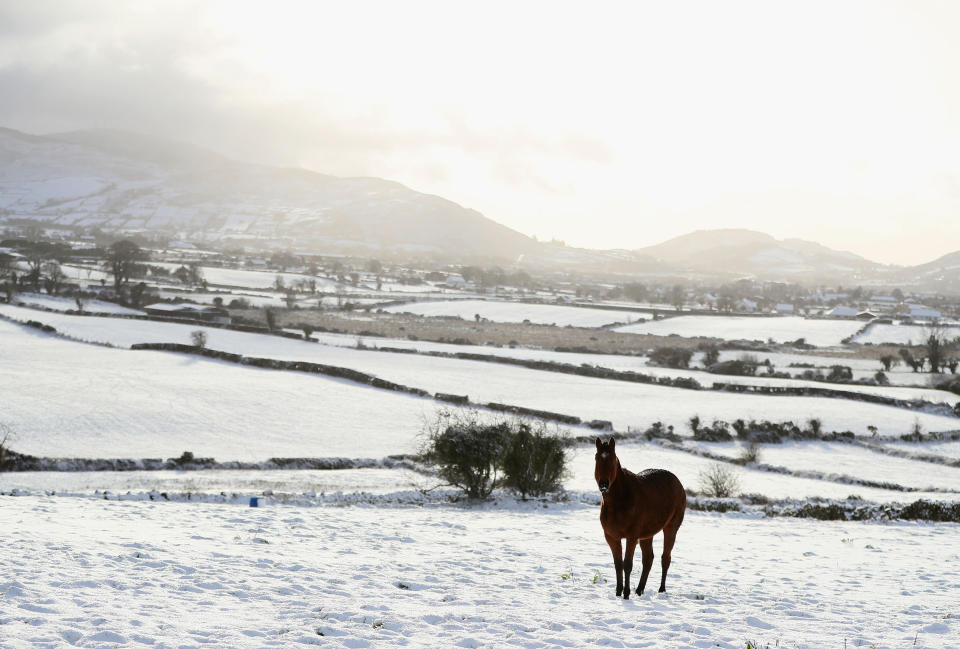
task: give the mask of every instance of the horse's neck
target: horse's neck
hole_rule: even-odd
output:
[[[633,474],[625,470],[618,459],[617,462],[617,474],[616,478],[611,486],[611,492],[615,489],[617,494],[625,494],[630,490],[631,484],[629,484],[629,479]]]

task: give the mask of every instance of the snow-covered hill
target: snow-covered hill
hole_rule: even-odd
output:
[[[531,239],[441,197],[419,193],[400,184],[377,178],[341,178],[298,169],[285,169],[235,162],[192,146],[116,131],[88,131],[47,136],[35,136],[0,128],[0,220],[31,218],[59,225],[97,227],[111,231],[153,230],[179,237],[225,242],[258,240],[287,242],[298,249],[369,253],[393,250],[431,254],[515,258],[537,245]]]
[[[834,250],[817,243],[798,239],[778,240],[768,234],[744,229],[720,229],[716,230],[701,230],[674,238],[665,242],[636,251],[637,254],[658,259],[665,263],[699,270],[723,269],[729,272],[745,273],[763,277],[830,277],[858,275],[877,271],[881,265],[849,252]]]

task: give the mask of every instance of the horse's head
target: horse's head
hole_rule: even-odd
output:
[[[615,450],[615,442],[614,438],[610,438],[609,442],[604,442],[597,438],[596,443],[597,451],[595,457],[595,478],[600,492],[605,494],[610,488],[618,477],[619,465]]]

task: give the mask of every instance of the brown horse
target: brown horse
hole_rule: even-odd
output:
[[[615,451],[615,441],[612,437],[607,444],[596,438],[595,477],[602,496],[602,502],[600,518],[606,540],[612,552],[617,576],[616,594],[628,600],[630,595],[630,576],[636,544],[640,544],[642,555],[642,571],[636,594],[642,596],[654,558],[652,538],[663,530],[662,576],[659,592],[665,592],[665,583],[677,532],[683,520],[686,506],[686,496],[683,486],[675,475],[663,469],[648,469],[636,474],[621,467]],[[622,554],[621,539],[626,539],[626,552]]]

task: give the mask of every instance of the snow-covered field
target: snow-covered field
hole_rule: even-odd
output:
[[[325,363],[363,371],[388,380],[429,391],[466,394],[476,402],[498,402],[579,416],[585,419],[609,419],[618,430],[644,429],[658,419],[683,431],[690,416],[697,414],[707,420],[718,418],[730,421],[740,418],[804,421],[813,415],[821,418],[825,430],[848,430],[865,434],[869,425],[877,426],[881,434],[900,434],[911,429],[916,419],[927,430],[950,430],[960,427],[955,418],[860,402],[832,399],[690,391],[663,386],[630,383],[548,372],[483,362],[355,350],[232,331],[209,329],[207,346],[211,348],[264,357]],[[167,323],[102,318],[107,328],[89,318],[49,314],[42,320],[85,340],[104,340],[125,346],[137,342],[188,342],[188,332],[195,328]],[[200,369],[212,365],[229,374],[229,364],[170,354],[170,363],[189,363]],[[159,352],[127,352],[132,373],[140,354],[163,355]],[[289,381],[316,380],[309,376],[289,376]],[[12,313],[11,307],[0,306],[0,313]],[[239,378],[245,368],[234,368]]]
[[[648,593],[625,602],[614,597],[613,567],[593,505],[489,507],[299,507],[277,504],[255,509],[231,504],[118,502],[98,498],[0,497],[0,518],[5,550],[0,556],[0,635],[4,649],[55,647],[285,647],[307,645],[339,647],[718,647],[730,649],[783,646],[799,649],[857,647],[946,649],[960,646],[957,607],[960,596],[960,525],[944,524],[822,522],[688,512],[673,553],[666,594]],[[650,577],[655,586],[661,569],[656,561]]]
[[[915,489],[951,489],[960,492],[960,468],[945,465],[928,463],[920,464],[916,461],[882,454],[857,446],[846,444],[826,444],[818,442],[788,442],[781,444],[765,444],[760,447],[760,462],[800,472],[805,471],[852,477],[875,482],[885,482]],[[735,442],[723,443],[698,443],[698,448],[733,458],[743,453],[743,444]],[[932,455],[937,454],[937,449],[928,443],[921,446],[915,445],[914,451]],[[898,499],[915,500],[915,493],[902,494]],[[945,494],[934,497],[960,500],[960,494],[951,497]],[[859,488],[843,487],[846,491]]]
[[[405,469],[0,473],[0,491],[30,494],[0,497],[0,648],[11,649],[62,647],[280,647],[311,645],[338,647],[685,647],[831,649],[845,647],[960,649],[960,524],[828,522],[688,511],[674,553],[666,596],[649,591],[626,602],[614,598],[613,568],[594,507],[593,450],[589,445],[573,449],[566,486],[571,502],[519,503],[508,497],[480,506],[447,503],[435,477]],[[179,354],[118,349],[67,340],[0,319],[0,385],[4,386],[1,419],[15,430],[12,449],[46,456],[166,458],[188,451],[222,460],[263,460],[273,457],[382,457],[415,451],[422,424],[436,412],[437,402],[320,376],[255,368]],[[312,361],[353,368],[415,387],[612,421],[619,431],[661,420],[685,434],[687,418],[823,419],[823,428],[898,434],[918,423],[927,431],[960,428],[955,418],[843,400],[699,392],[567,375],[491,363],[351,349],[356,337],[318,334],[321,344],[206,327],[209,347],[254,356]],[[778,498],[844,498],[852,494],[877,503],[910,502],[919,498],[958,502],[960,493],[891,490],[837,482],[837,476],[960,492],[960,468],[897,458],[842,443],[763,445],[761,461],[808,474],[802,477],[731,465],[743,492]],[[138,342],[187,342],[197,326],[101,317],[77,317],[0,304],[0,314],[48,323],[69,336],[123,346]],[[645,359],[372,339],[365,342],[430,350],[480,352],[719,380],[728,378],[644,366]],[[619,443],[622,465],[633,470],[654,466],[670,469],[691,489],[713,460],[653,443]],[[913,452],[958,457],[958,442],[890,445]],[[936,398],[931,390],[849,387],[885,393]],[[734,456],[742,449],[732,444],[700,444],[704,450]],[[244,495],[264,495],[262,508],[243,507]],[[180,495],[179,502],[163,502],[160,492]],[[660,562],[655,562],[650,583],[658,584]],[[389,504],[409,498],[420,506]]]
[[[764,341],[771,339],[780,343],[790,342],[803,338],[809,344],[820,346],[832,346],[841,344],[842,339],[856,332],[863,324],[857,321],[807,319],[793,316],[771,317],[717,316],[680,316],[634,324],[616,328],[618,332],[663,335],[674,334],[685,337],[711,337],[729,340],[743,339]]]
[[[873,324],[862,334],[854,338],[853,342],[864,344],[870,343],[875,344],[886,343],[904,345],[922,345],[932,332],[929,327],[912,324]],[[939,328],[939,332],[943,334],[948,340],[960,336],[960,327],[948,327]]]
[[[787,371],[794,374],[803,372],[805,368],[788,366],[792,363],[812,364],[826,372],[833,364],[851,367],[855,379],[871,378],[883,367],[879,360],[856,357],[851,354],[847,356],[839,354],[843,350],[833,350],[839,353],[834,356],[824,356],[777,352],[749,352],[726,350],[720,352],[721,361],[740,358],[745,354],[756,358],[761,362],[767,359],[780,371]],[[899,356],[896,365],[889,371],[883,370],[892,384],[930,387],[943,380],[947,375],[914,372],[907,366],[899,362]]]
[[[938,455],[950,458],[960,459],[960,441],[937,441],[921,443],[911,443],[910,442],[889,442],[884,445],[902,451],[906,451],[913,454],[934,455]]]
[[[15,301],[23,304],[61,311],[77,310],[77,304],[75,298],[59,297],[33,293],[21,293],[16,295]],[[83,299],[83,309],[89,313],[128,314],[142,314],[142,311],[122,306],[112,302],[97,300]]]
[[[317,282],[318,290],[331,290],[337,288],[338,284],[330,279],[302,274],[263,270],[250,270],[226,268],[209,266],[200,266],[200,271],[204,279],[211,285],[237,287],[255,289],[264,289],[273,288],[278,277],[282,279],[286,286],[292,286],[297,282],[311,279]],[[153,265],[175,270],[179,268],[184,264],[169,262],[149,262]]]
[[[741,494],[761,494],[770,498],[823,498],[844,499],[852,494],[874,502],[911,502],[919,498],[960,502],[960,493],[932,492],[904,492],[771,472],[731,465],[730,469],[739,481]],[[678,450],[660,447],[654,444],[617,444],[617,454],[623,466],[634,471],[652,467],[669,468],[687,488],[699,489],[699,474],[716,463],[712,460]],[[588,448],[582,448],[575,453],[571,463],[572,475],[566,484],[571,489],[579,491],[591,491],[596,489],[593,476],[594,452]],[[832,445],[821,444],[816,446],[824,450],[822,466],[813,470],[877,481],[890,477],[889,465],[881,463],[885,456],[877,454],[877,465],[846,471],[833,468],[830,462]],[[929,486],[960,489],[957,480],[945,482],[928,480],[921,488]],[[913,472],[921,473],[927,469],[927,464],[914,463]],[[705,449],[718,453],[723,452],[709,444]],[[945,472],[936,474],[938,478],[953,475]],[[761,454],[775,445],[763,445]],[[950,469],[959,474],[960,469]],[[767,461],[765,454],[760,460]],[[916,478],[923,482],[921,475]]]
[[[474,300],[459,300],[411,303],[387,307],[385,311],[395,313],[410,313],[427,316],[450,316],[470,320],[477,315],[490,321],[516,323],[527,321],[536,324],[554,324],[558,326],[571,326],[592,328],[618,323],[634,322],[647,315],[633,312],[563,306],[496,301]]]
[[[78,494],[92,494],[99,491],[143,493],[152,491],[178,493],[207,494],[231,493],[259,495],[270,491],[287,494],[357,493],[382,494],[434,487],[438,480],[407,469],[364,468],[329,470],[220,470],[216,469],[189,471],[81,471],[0,472],[0,491],[10,492],[15,489],[31,492],[50,492]]]
[[[689,418],[696,413],[707,421],[716,418],[732,421],[738,418],[804,421],[814,415],[822,420],[824,430],[848,430],[865,435],[868,426],[876,426],[883,435],[907,433],[917,420],[925,430],[953,430],[960,426],[955,418],[860,402],[812,397],[773,396],[691,391],[656,385],[639,384],[547,372],[485,362],[365,351],[226,330],[207,329],[209,348],[263,357],[324,363],[363,371],[391,381],[435,392],[466,394],[476,402],[499,402],[579,416],[585,419],[609,419],[618,430],[643,429],[658,420],[684,431]],[[135,342],[187,342],[194,327],[168,323],[46,314],[37,314],[59,330],[85,340],[113,342],[125,346]],[[226,377],[232,375],[238,399],[244,391],[240,384],[250,369],[209,360],[159,352],[125,352],[113,349],[112,363],[128,366],[132,377],[141,357],[167,357],[171,368],[190,366],[202,377],[211,366]],[[277,377],[275,391],[288,380],[299,386],[312,386],[319,378],[283,371],[284,378]],[[400,426],[407,433],[420,423],[419,411],[431,402],[418,398],[417,420]],[[360,388],[352,397],[359,408],[371,388]],[[73,379],[83,381],[86,371],[95,372],[95,368],[78,369]],[[7,306],[0,306],[0,313],[23,316]],[[14,336],[17,326],[4,323],[6,334]],[[83,355],[108,352],[97,348],[86,348]],[[223,451],[212,454],[221,459],[242,459],[238,456],[224,456]],[[43,410],[42,401],[37,397],[30,409]],[[394,452],[406,452],[409,442],[401,442]],[[247,393],[250,403],[262,401],[257,395]],[[175,371],[169,371],[169,381],[176,383],[178,378]],[[52,368],[56,366],[56,357],[48,357]],[[378,438],[385,439],[389,432],[381,431]],[[61,345],[79,344],[58,340]],[[349,384],[339,384],[349,392]],[[33,336],[20,330],[20,336]]]
[[[264,460],[273,457],[371,457],[414,451],[423,417],[433,414],[436,405],[432,401],[320,376],[266,370],[160,352],[135,352],[68,341],[0,320],[0,385],[10,386],[3,399],[3,420],[18,432],[13,446],[21,452],[58,457],[176,457],[185,450],[219,459]]]

